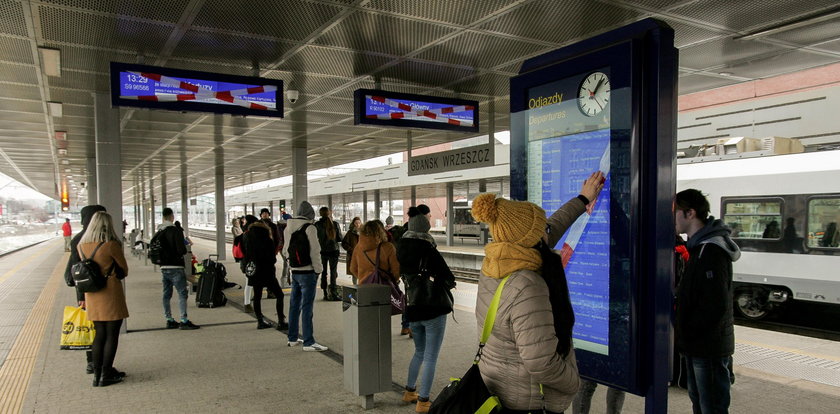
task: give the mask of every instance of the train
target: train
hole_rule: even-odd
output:
[[[677,160],[677,191],[694,188],[707,195],[712,213],[732,229],[732,239],[741,247],[742,257],[733,264],[734,306],[742,317],[757,320],[782,311],[788,305],[797,301],[821,303],[833,306],[840,306],[840,202],[840,150],[782,155],[720,157],[716,160],[689,158]]]

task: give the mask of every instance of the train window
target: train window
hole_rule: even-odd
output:
[[[840,197],[833,198],[814,198],[809,200],[808,205],[807,234],[808,237],[807,242],[808,247],[821,248],[838,248],[840,245],[840,229],[838,229],[838,223],[840,223]]]
[[[781,217],[782,204],[781,200],[773,200],[726,200],[724,208],[724,213],[722,218],[725,224],[732,229],[732,238],[763,239],[781,239]]]

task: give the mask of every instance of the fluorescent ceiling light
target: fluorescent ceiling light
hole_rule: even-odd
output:
[[[308,155],[307,154],[307,158],[313,158],[317,157],[321,155],[320,153],[313,153]]]
[[[51,116],[55,117],[60,118],[63,116],[63,106],[61,102],[47,102],[49,110]]]
[[[61,54],[60,49],[42,47],[38,47],[40,54],[43,71],[47,76],[60,77],[61,75]]]
[[[353,146],[367,142],[371,141],[374,139],[372,138],[366,138],[345,144],[345,146]]]

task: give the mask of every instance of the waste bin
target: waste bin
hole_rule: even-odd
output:
[[[346,389],[361,397],[361,404],[364,409],[373,408],[373,393],[391,391],[392,374],[391,369],[391,319],[390,286],[375,284],[366,284],[354,287],[342,286],[342,302],[344,329],[344,384]]]

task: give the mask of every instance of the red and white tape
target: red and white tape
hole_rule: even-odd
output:
[[[439,115],[468,111],[475,109],[470,105],[465,105],[441,108],[425,110],[416,110],[409,105],[394,100],[379,96],[368,96],[369,99],[385,104],[387,106],[399,109],[405,112],[392,112],[387,114],[369,115],[366,118],[377,119],[416,119],[425,118],[424,121],[444,123],[461,126],[473,126],[473,120],[460,120],[441,116]]]
[[[241,97],[252,94],[277,91],[277,87],[272,85],[262,86],[226,91],[220,91],[214,92],[204,87],[170,77],[158,74],[142,72],[131,72],[132,74],[146,78],[174,88],[183,89],[192,92],[187,94],[164,94],[129,96],[120,96],[124,99],[132,99],[148,101],[166,102],[183,101],[190,101],[202,99],[216,99],[247,108],[261,110],[274,109],[277,105],[270,103],[259,104],[241,98]]]

